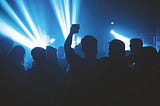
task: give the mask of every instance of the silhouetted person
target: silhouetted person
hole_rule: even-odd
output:
[[[0,79],[4,79],[8,76],[5,75],[7,74],[6,71],[8,69],[6,69],[8,66],[8,58],[7,57],[9,52],[13,46],[14,43],[13,40],[12,40],[8,38],[2,37],[0,40]]]
[[[47,46],[46,51],[46,61],[47,67],[51,69],[53,71],[60,71],[60,69],[57,56],[57,49],[53,47],[49,46]]]
[[[41,47],[36,47],[31,50],[31,54],[33,59],[33,64],[32,68],[28,70],[28,79],[29,83],[28,81],[29,86],[28,88],[29,90],[28,95],[29,95],[28,99],[28,103],[31,103],[33,105],[48,105],[53,102],[50,101],[56,102],[54,100],[54,96],[55,96],[53,92],[55,92],[54,88],[53,90],[53,84],[55,84],[51,82],[55,82],[52,79],[52,74],[51,74],[47,71],[49,70],[47,66],[46,68],[46,50]]]
[[[129,65],[133,68],[134,68],[135,61],[135,57],[136,53],[139,49],[143,47],[143,43],[142,39],[138,38],[132,38],[130,41],[130,50],[131,54],[127,56],[127,60]]]
[[[158,62],[157,64],[158,60],[158,54],[155,48],[151,46],[147,46],[145,47],[144,47],[140,49],[139,50],[136,55],[136,68],[139,68],[137,70],[146,72],[148,69],[148,71],[155,70],[157,67]]]
[[[12,39],[3,37],[0,39],[0,56],[7,56],[9,52],[13,46],[14,43]]]
[[[45,68],[46,52],[45,49],[44,49],[40,47],[36,47],[31,50],[31,54],[33,59],[33,65],[31,69],[34,69],[32,70],[37,69],[41,69]]]
[[[18,45],[13,47],[8,55],[9,64],[8,69],[9,69],[8,72],[9,70],[8,74],[12,76],[9,77],[13,77],[11,78],[22,80],[24,77],[25,70],[24,63],[25,50],[24,47]]]
[[[70,66],[70,70],[69,70],[71,78],[70,87],[71,85],[70,91],[71,103],[72,101],[71,105],[91,105],[96,104],[95,95],[96,95],[95,91],[96,87],[96,73],[98,70],[98,59],[96,58],[97,52],[97,41],[93,36],[89,35],[87,35],[81,40],[82,50],[84,53],[84,58],[82,58],[78,55],[76,53],[73,48],[71,48],[73,34],[78,33],[80,27],[73,24],[70,30],[70,32],[65,42],[64,47],[66,55],[67,60]]]
[[[24,62],[25,50],[23,46],[17,45],[15,46],[11,49],[11,50],[8,55],[8,63],[6,73],[8,74],[6,75],[10,86],[8,89],[8,93],[10,89],[11,92],[9,93],[12,94],[7,96],[12,98],[9,99],[14,100],[15,104],[15,105],[19,105],[24,102],[23,100],[25,99],[23,93],[24,95],[25,85],[26,87],[25,76],[26,73],[25,72]]]
[[[120,71],[120,73],[122,72],[126,72],[126,70],[121,70],[118,68],[126,68],[127,64],[127,62],[125,58],[125,45],[123,41],[116,39],[115,39],[109,42],[109,49],[108,47],[109,52],[108,53],[109,57],[106,57],[106,67],[108,63],[109,67],[113,70],[111,71],[115,71],[119,73]],[[113,67],[116,66],[118,67]],[[114,77],[117,78],[119,77]]]
[[[53,87],[57,89],[53,89],[57,92],[55,92],[56,94],[54,95],[56,95],[55,99],[56,97],[56,102],[58,103],[62,102],[62,98],[64,94],[64,72],[61,71],[60,68],[58,61],[57,54],[57,49],[51,46],[47,46],[46,49],[46,67],[48,68],[48,72],[52,77],[52,82],[54,83]]]
[[[127,105],[128,99],[127,101],[128,85],[128,79],[129,71],[131,71],[129,67],[128,66],[127,62],[125,58],[125,45],[123,41],[117,39],[113,39],[113,40],[109,42],[109,51],[108,53],[109,57],[105,57],[101,58],[101,64],[103,69],[102,78],[102,82],[103,82],[101,86],[102,86],[103,89],[102,96],[104,92],[105,95],[104,95],[106,99],[102,102],[105,102],[106,105],[111,105],[115,106],[120,105]]]
[[[157,98],[160,93],[159,90],[160,89],[159,84],[159,75],[158,63],[158,54],[155,48],[151,46],[145,46],[147,47],[142,47],[142,48],[138,50],[135,56],[135,60],[136,64],[135,65],[136,79],[136,83],[137,97],[135,98],[138,98],[137,104],[144,105],[157,105],[158,101],[159,98]]]

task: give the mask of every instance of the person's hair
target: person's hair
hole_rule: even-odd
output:
[[[143,45],[143,43],[142,39],[138,38],[133,38],[130,40],[130,44],[135,44],[140,47],[144,46]]]
[[[145,46],[147,47],[141,47],[143,48],[139,49],[135,56],[136,57],[136,61],[137,63],[145,66],[146,67],[153,65],[156,65],[158,61],[158,53],[156,49],[154,47],[150,46]]]
[[[86,46],[95,45],[97,44],[97,42],[96,38],[90,35],[86,35],[81,41],[82,46]]]
[[[81,40],[82,50],[84,53],[84,55],[94,57],[96,57],[97,53],[97,39],[94,37],[90,35],[87,35]]]
[[[23,63],[24,62],[25,50],[23,46],[17,45],[13,47],[10,52],[8,56],[10,59],[16,63]]]
[[[31,54],[34,60],[37,61],[38,59],[38,61],[44,58],[46,54],[45,48],[44,50],[42,47],[36,47],[31,50]]]
[[[112,56],[117,56],[115,57],[120,56],[126,55],[125,54],[125,46],[124,42],[118,39],[113,39],[113,40],[109,42],[109,55]]]

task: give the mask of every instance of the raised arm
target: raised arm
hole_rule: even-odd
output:
[[[64,47],[66,53],[68,50],[69,49],[71,49],[72,39],[74,33],[71,31],[70,32],[65,42]]]
[[[65,50],[70,49],[71,49],[72,40],[73,34],[80,32],[79,31],[79,27],[80,29],[79,24],[73,24],[71,27],[70,32],[65,42],[64,46]]]
[[[72,60],[76,54],[75,52],[71,47],[73,34],[80,32],[79,31],[79,27],[80,29],[79,24],[73,24],[71,27],[70,32],[65,42],[64,47],[65,52],[66,56],[67,59],[70,64],[70,60],[71,62]]]

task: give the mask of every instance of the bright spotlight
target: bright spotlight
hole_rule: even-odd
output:
[[[26,8],[24,3],[22,2],[24,1],[18,0],[16,1],[17,5],[20,5],[18,6],[25,17],[27,21],[30,26],[32,31],[33,31],[33,33],[36,38],[36,39],[41,40],[37,29],[27,9],[28,8]]]
[[[129,43],[130,45],[130,39],[126,37],[124,37],[124,36],[119,34],[113,30],[110,30],[110,33],[117,39],[122,40],[125,44],[125,50],[130,50]]]
[[[38,9],[42,7],[41,3],[42,4],[48,4],[46,0],[45,3],[41,0],[40,5],[36,4],[37,6],[33,3],[38,3],[34,1],[17,0],[13,1],[7,0],[0,0],[0,8],[2,8],[6,14],[0,14],[1,15],[0,20],[0,33],[4,35],[5,36],[10,37],[17,42],[18,42],[28,47],[28,48],[41,47],[45,48],[47,45],[55,42],[55,37],[50,39],[48,33],[51,33],[49,29],[46,29],[46,22],[45,24],[47,18],[50,17],[50,13],[48,16],[45,11],[41,11]],[[69,33],[71,25],[73,24],[77,24],[78,17],[79,13],[80,1],[82,0],[49,0],[49,2],[56,16],[60,26],[60,28],[64,37],[64,39],[66,39]],[[7,14],[11,20],[8,20],[4,18]],[[74,42],[80,42],[75,40],[72,41]],[[14,27],[18,25],[20,27]],[[49,9],[51,8],[46,8]]]
[[[64,8],[66,20],[65,19],[67,28],[68,34],[71,26],[70,20],[71,22],[70,15],[70,7],[69,0],[64,0]]]
[[[63,34],[65,39],[67,38],[71,25],[71,24],[75,24],[77,23],[78,13],[79,15],[80,0],[73,0],[70,2],[70,0],[50,0],[52,7],[53,11],[55,11],[56,15],[58,20]],[[70,7],[70,3],[72,4],[72,7]]]
[[[53,38],[51,38],[49,42],[51,43],[49,44],[51,44],[55,42],[55,39]]]
[[[35,38],[34,37],[29,31],[20,19],[9,5],[6,1],[2,0],[1,2],[0,0],[0,3],[2,7],[3,9],[4,7],[4,9],[8,14],[11,18],[13,18],[16,23],[18,23],[25,32],[32,40],[33,41],[35,41]]]
[[[34,48],[34,44],[31,40],[27,38],[19,32],[17,31],[9,25],[6,23],[4,23],[0,18],[0,33],[8,37],[9,37],[15,41],[31,49]]]
[[[62,6],[63,6],[61,2],[62,1],[55,0],[51,0],[51,5],[54,12],[55,10],[56,15],[60,25],[64,38],[66,39],[68,34],[67,28],[64,15],[64,11],[62,10]]]
[[[77,24],[78,19],[79,15],[80,8],[81,0],[72,0],[72,18],[71,16],[72,20],[72,24]]]
[[[115,22],[111,21],[111,25],[115,24],[113,23]]]

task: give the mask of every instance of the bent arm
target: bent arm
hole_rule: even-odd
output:
[[[73,25],[72,26],[70,30],[70,32],[64,44],[64,48],[66,56],[66,58],[69,63],[69,64],[73,64],[70,62],[74,62],[75,57],[76,59],[76,54],[74,50],[73,49],[72,47],[71,49],[72,40],[73,34],[77,32],[76,31]]]

